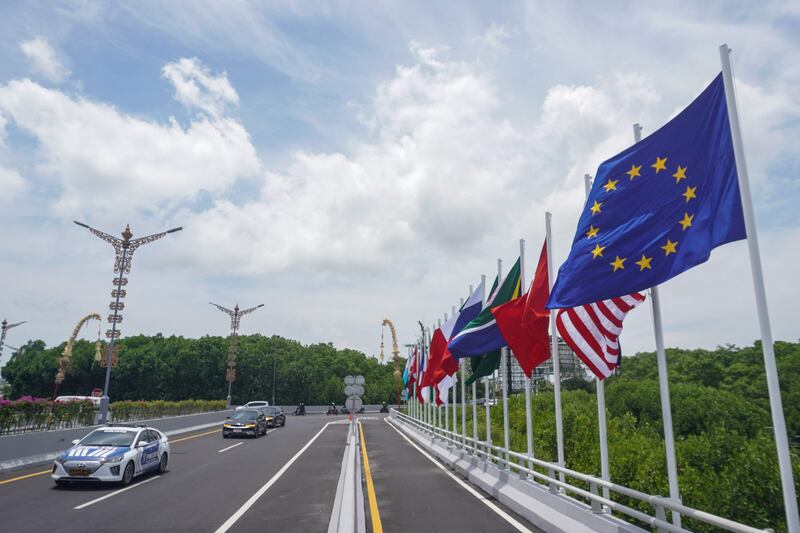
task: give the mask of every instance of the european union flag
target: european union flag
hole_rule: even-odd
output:
[[[629,294],[660,284],[708,259],[713,248],[746,237],[722,76],[721,73],[686,109],[653,134],[600,165],[567,260],[561,267],[546,307],[553,309],[568,308]]]

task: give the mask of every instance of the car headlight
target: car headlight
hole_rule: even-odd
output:
[[[67,456],[65,455],[63,455],[58,457],[54,460],[58,463],[62,465],[67,461]]]
[[[234,427],[230,424],[224,424],[223,427],[226,428],[231,428]]]
[[[255,424],[250,423],[252,424],[248,424],[244,427],[249,428],[253,428],[257,425]]]
[[[100,460],[101,464],[106,464],[110,463],[112,464],[121,462],[124,456],[124,454],[120,454],[113,457],[107,458],[101,458]]]

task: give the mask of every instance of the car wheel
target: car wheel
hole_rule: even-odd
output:
[[[130,462],[126,465],[121,482],[122,485],[129,485],[133,479],[134,473],[134,466],[132,462]]]
[[[230,437],[230,435],[225,433],[224,432],[222,436],[224,436],[222,437],[226,439]]]
[[[161,474],[165,473],[167,469],[168,459],[168,455],[166,452],[162,454],[160,461],[158,470]]]
[[[286,425],[286,421],[285,418],[282,420],[281,427],[284,427]]]

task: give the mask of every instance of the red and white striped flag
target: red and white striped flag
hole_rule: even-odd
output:
[[[573,308],[559,310],[557,316],[557,329],[562,338],[599,379],[607,378],[619,364],[620,350],[618,338],[622,331],[623,321],[627,313],[644,301],[646,296],[636,292],[626,296],[617,297]]]

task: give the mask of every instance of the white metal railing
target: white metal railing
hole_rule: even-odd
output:
[[[599,478],[562,467],[557,464],[537,459],[526,454],[510,450],[426,423],[392,409],[390,417],[411,425],[428,434],[479,458],[495,463],[500,467],[542,482],[549,487],[550,493],[569,497],[568,493],[585,498],[591,502],[592,511],[597,514],[604,513],[604,507],[640,521],[660,531],[682,533],[691,531],[667,522],[666,511],[668,510],[719,528],[739,533],[757,533],[772,532],[772,529],[759,529],[683,505],[665,497],[652,495]],[[637,500],[652,506],[655,513],[651,515],[607,498],[600,494],[600,489],[607,489],[611,492]],[[571,478],[589,485],[589,491],[561,480],[565,478]],[[534,470],[533,466],[546,470],[547,474]],[[518,463],[511,460],[516,459]]]

